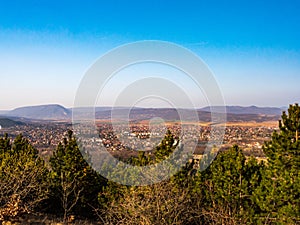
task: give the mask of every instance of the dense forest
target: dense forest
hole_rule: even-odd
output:
[[[6,135],[0,139],[0,221],[12,221],[30,215],[37,215],[41,217],[51,215],[63,223],[72,223],[81,220],[88,220],[95,224],[233,224],[300,224],[300,142],[299,138],[300,126],[300,107],[296,104],[290,106],[287,113],[283,111],[282,118],[279,122],[279,131],[273,133],[272,139],[264,144],[263,149],[266,159],[259,161],[253,157],[246,158],[240,146],[234,146],[225,152],[220,152],[206,170],[200,171],[192,160],[179,172],[167,180],[148,186],[127,186],[116,183],[104,178],[93,169],[88,162],[88,155],[82,155],[75,137],[71,130],[57,147],[49,160],[45,160],[39,156],[38,150],[33,147],[30,142],[20,135],[13,140]],[[154,164],[168,157],[176,147],[173,136],[169,131],[164,139],[151,156],[141,152],[138,157],[130,159],[130,163],[136,165]],[[130,174],[128,179],[134,179],[134,175]],[[205,158],[199,163],[205,163]]]

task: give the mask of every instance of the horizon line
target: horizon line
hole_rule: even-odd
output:
[[[58,106],[62,107],[66,109],[83,108],[91,108],[89,107],[96,108],[139,108],[144,109],[142,108],[149,109],[201,109],[209,107],[243,107],[247,108],[245,107],[272,108],[280,108],[278,109],[286,108],[291,104],[296,104],[294,103],[290,103],[286,106],[277,106],[257,105],[253,105],[255,104],[249,105],[228,104],[222,105],[212,105],[214,106],[208,105],[196,107],[171,107],[163,106],[165,107],[141,106],[125,106],[127,105],[115,106],[110,105],[100,106],[99,105],[91,106],[69,107],[62,104],[56,103],[44,103],[46,104],[42,104],[24,105],[9,109],[1,109],[0,107],[0,111],[12,111],[20,108],[33,107],[52,106]]]

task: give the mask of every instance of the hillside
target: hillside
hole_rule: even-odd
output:
[[[66,120],[71,118],[71,110],[67,109],[60,105],[54,104],[53,105],[49,105],[31,106],[17,108],[13,110],[8,112],[6,115],[14,117],[21,117],[30,119],[43,120]]]
[[[225,108],[227,113],[230,114],[251,114],[270,115],[281,115],[282,112],[282,108],[272,107],[264,107],[250,106],[246,107],[238,106],[226,106]],[[209,112],[213,111],[216,112],[220,112],[222,107],[220,106],[216,106],[212,107],[212,109],[209,106],[202,108],[199,110]]]
[[[1,128],[5,128],[18,125],[22,125],[25,124],[19,121],[15,121],[11,119],[7,118],[1,118],[0,116],[0,126]]]
[[[178,109],[180,110],[169,108],[135,108],[130,110],[129,119],[138,121],[143,120],[148,120],[152,118],[157,117],[164,119],[166,121],[173,121],[183,119],[189,121],[195,121],[195,116],[192,110],[186,109]],[[232,122],[247,122],[252,121],[257,122],[272,121],[276,121],[279,119],[279,115],[275,114],[271,109],[267,114],[254,113],[250,110],[249,114],[245,108],[244,113],[240,110],[238,114],[237,111],[230,112],[232,113],[227,112],[227,121]],[[96,119],[110,119],[112,114],[114,119],[126,119],[129,109],[123,109],[105,110],[96,112]],[[201,110],[197,110],[199,121],[206,122],[211,122],[211,113],[208,111]],[[180,119],[180,115],[184,117]],[[256,110],[259,111],[259,109]]]

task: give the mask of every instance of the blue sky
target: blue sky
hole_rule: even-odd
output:
[[[78,85],[85,72],[93,62],[107,51],[119,45],[141,40],[161,40],[173,42],[183,46],[193,51],[202,58],[214,73],[223,93],[227,105],[286,106],[290,103],[299,102],[300,94],[300,5],[299,1],[171,1],[55,1],[32,0],[28,1],[12,1],[0,1],[0,73],[1,83],[0,93],[1,97],[0,109],[10,109],[25,105],[57,103],[71,108]]]

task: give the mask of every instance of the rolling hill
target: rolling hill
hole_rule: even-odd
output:
[[[6,114],[7,116],[16,117],[21,117],[29,119],[40,120],[67,120],[71,118],[71,110],[67,109],[60,105],[54,104],[53,105],[49,105],[31,106],[17,108],[11,111],[10,111]]]
[[[250,114],[269,115],[281,115],[281,114],[283,110],[282,108],[270,107],[265,107],[249,106],[245,107],[239,106],[225,106],[226,112],[229,114]],[[214,112],[220,112],[222,107],[220,106],[216,106],[212,107],[212,109],[209,107],[205,107],[200,109],[200,111],[204,111],[209,112],[213,111]]]

